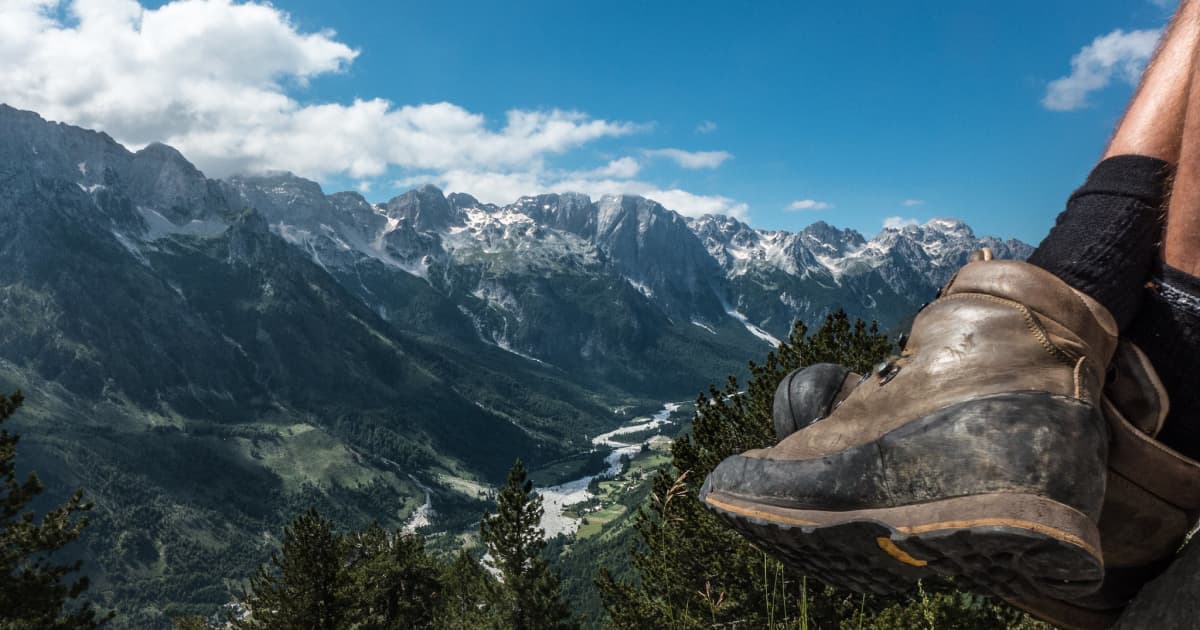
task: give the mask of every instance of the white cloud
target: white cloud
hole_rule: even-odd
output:
[[[700,216],[706,214],[724,214],[744,220],[748,218],[748,205],[722,195],[700,195],[674,187],[665,188],[646,182],[622,178],[618,176],[608,177],[598,175],[597,171],[556,171],[494,172],[455,169],[438,173],[410,177],[394,182],[395,186],[402,189],[428,183],[434,184],[447,191],[467,191],[484,203],[508,204],[523,196],[541,193],[555,193],[576,192],[586,194],[594,198],[612,194],[638,195],[657,201],[665,207],[687,216]]]
[[[718,167],[727,160],[733,157],[730,153],[723,151],[698,151],[694,152],[673,148],[662,148],[664,149],[645,150],[644,154],[650,157],[657,157],[669,159],[681,167],[688,169],[709,169]]]
[[[718,129],[718,124],[710,120],[705,120],[697,126],[696,131],[697,133],[706,134],[714,132]]]
[[[0,3],[0,102],[34,110],[49,118],[104,130],[133,148],[158,140],[176,146],[208,174],[218,176],[241,170],[289,169],[314,178],[342,172],[356,178],[378,176],[391,165],[409,168],[447,168],[471,165],[483,168],[508,168],[530,164],[601,138],[626,135],[641,129],[634,123],[593,119],[580,112],[511,110],[497,129],[481,116],[449,102],[398,106],[380,98],[341,103],[302,104],[287,93],[320,75],[345,70],[360,53],[335,39],[334,32],[301,33],[285,13],[267,4],[235,4],[229,0],[180,0],[149,10],[132,0],[76,0],[67,6],[69,19],[59,19],[54,0],[17,0]]]
[[[586,177],[605,178],[613,177],[618,178],[631,178],[637,175],[640,170],[640,164],[636,159],[628,156],[613,160],[604,166],[587,171],[583,171],[579,174]]]
[[[786,209],[792,211],[815,210],[826,210],[834,207],[833,204],[827,202],[810,199],[793,201]]]
[[[498,122],[452,103],[396,104],[382,98],[363,98],[347,103],[298,100],[294,95],[319,76],[347,71],[360,52],[337,40],[333,31],[302,32],[285,12],[269,4],[237,3],[231,0],[179,0],[151,9],[131,0],[0,0],[0,102],[35,111],[48,118],[101,130],[133,149],[158,140],[177,147],[210,177],[248,171],[289,170],[317,180],[347,176],[363,193],[379,187],[379,179],[394,169],[411,174],[398,183],[436,183],[450,190],[469,192],[486,201],[504,203],[537,192],[578,191],[595,196],[617,193],[642,194],[684,214],[726,213],[745,218],[747,205],[719,195],[700,195],[635,179],[642,168],[639,160],[626,155],[591,170],[554,170],[551,159],[599,140],[648,131],[651,125],[605,120],[568,110],[511,110]],[[645,154],[671,159],[688,168],[714,168],[732,156],[723,151],[697,152],[665,149]]]
[[[913,226],[921,224],[916,218],[906,218],[898,216],[889,216],[884,219],[882,225],[883,229],[899,229],[908,226]]]
[[[1160,30],[1140,30],[1127,32],[1119,29],[1105,35],[1098,37],[1073,57],[1071,61],[1071,74],[1050,82],[1041,103],[1046,109],[1057,111],[1069,111],[1079,109],[1087,105],[1088,95],[1109,85],[1114,76],[1130,84],[1137,82],[1142,70],[1155,49],[1160,34]]]
[[[911,207],[923,205],[925,202],[924,200],[914,199],[907,199],[902,202],[903,206],[907,207]]]

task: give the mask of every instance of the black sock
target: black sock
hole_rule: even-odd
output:
[[[1168,392],[1170,407],[1169,416],[1158,439],[1168,446],[1194,459],[1200,460],[1200,279],[1163,264],[1162,269],[1147,286],[1142,306],[1126,336],[1145,351]]]
[[[1123,155],[1106,159],[1095,167],[1082,187],[1073,193],[1048,236],[1041,243],[1027,261],[1054,274],[1071,286],[1097,300],[1111,312],[1121,330],[1125,330],[1138,311],[1143,287],[1156,257],[1162,232],[1162,210],[1172,169],[1167,162],[1146,156]]]

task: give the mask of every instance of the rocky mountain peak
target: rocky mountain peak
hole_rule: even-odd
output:
[[[372,211],[372,206],[360,193],[353,191],[342,191],[326,196],[331,205],[340,212],[356,212],[364,210],[368,211]]]
[[[816,253],[827,256],[842,256],[849,252],[864,246],[867,242],[861,233],[850,229],[840,229],[823,221],[818,221],[801,230],[800,234],[803,243]]]
[[[965,238],[972,238],[975,236],[973,230],[964,222],[958,219],[950,218],[934,218],[924,224],[925,229]]]
[[[520,198],[514,205],[518,207],[526,214],[547,227],[562,230],[586,238],[590,238],[595,235],[596,225],[596,209],[589,196],[578,193],[552,193]]]
[[[461,223],[461,215],[448,201],[441,190],[435,186],[427,184],[392,199],[385,204],[384,211],[389,218],[405,220],[417,231],[439,231]]]
[[[199,170],[194,167],[178,150],[170,146],[160,142],[153,142],[133,154],[138,158],[149,161],[159,161],[171,163],[182,170],[188,170],[199,173]]]
[[[30,176],[55,178],[78,183],[84,186],[104,185],[123,174],[133,155],[106,134],[61,123],[49,122],[36,113],[0,104],[0,150],[0,173],[11,172]]]
[[[447,201],[451,207],[456,211],[483,206],[479,200],[470,194],[464,193],[456,192],[446,196]]]
[[[131,197],[140,200],[140,204],[153,209],[174,222],[179,223],[194,219],[203,219],[222,214],[226,209],[226,203],[217,183],[209,180],[176,149],[160,143],[153,143],[134,154],[128,165],[124,180]]]
[[[263,215],[269,222],[306,225],[310,223],[318,223],[332,220],[333,208],[319,184],[285,171],[253,175],[238,175],[225,180],[226,189],[241,207],[253,208]]]

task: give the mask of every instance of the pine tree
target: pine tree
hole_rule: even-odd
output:
[[[67,503],[49,511],[37,522],[33,511],[26,508],[44,489],[35,474],[30,474],[23,482],[18,480],[15,469],[16,447],[20,437],[0,429],[0,629],[44,628],[49,629],[94,628],[111,618],[111,614],[100,617],[90,605],[71,605],[88,587],[87,577],[79,577],[70,582],[68,576],[81,568],[81,561],[61,565],[52,560],[53,554],[78,538],[87,522],[86,517],[75,518],[76,513],[89,511],[93,505],[82,500],[82,491],[76,491]],[[0,395],[0,425],[9,420],[23,402],[23,396],[18,392],[8,396]]]
[[[498,570],[503,584],[500,590],[500,615],[507,627],[516,630],[549,630],[575,627],[571,621],[569,610],[561,599],[559,579],[540,555],[545,546],[544,532],[539,526],[543,513],[542,498],[536,494],[521,462],[517,460],[509,473],[507,481],[497,497],[496,513],[486,515],[481,522],[481,537],[491,555],[493,566]]]
[[[441,587],[441,597],[436,614],[435,627],[439,630],[482,630],[503,628],[496,606],[499,585],[496,581],[467,550],[463,549],[443,571],[440,579]]]
[[[314,509],[310,509],[286,528],[281,546],[251,579],[249,592],[244,594],[243,602],[249,613],[245,619],[235,620],[235,627],[258,630],[334,630],[342,625],[347,616],[349,606],[345,596],[345,574],[342,567],[341,538],[334,530],[331,522],[325,519]]]
[[[364,530],[347,535],[343,540],[343,561],[347,574],[343,584],[343,597],[350,608],[348,616],[350,627],[367,630],[432,628],[441,588],[439,581],[441,566],[426,552],[424,539],[418,534],[389,533],[376,523]]]

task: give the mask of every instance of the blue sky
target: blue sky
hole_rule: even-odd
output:
[[[56,119],[104,129],[133,147],[158,139],[178,146],[209,174],[283,167],[322,182],[328,191],[355,188],[379,202],[422,180],[464,190],[489,201],[575,185],[592,194],[623,189],[652,196],[682,212],[728,211],[761,228],[797,229],[819,219],[872,234],[886,221],[958,216],[982,232],[1037,242],[1096,159],[1132,90],[1129,80],[1153,45],[1153,32],[1165,23],[1170,9],[1150,0],[800,3],[796,2],[327,2],[280,0],[269,6],[209,0],[183,0],[169,4],[128,0],[21,0],[0,8],[0,60],[45,74],[35,89],[0,70],[0,99]],[[1050,101],[1052,82],[1074,74]],[[90,75],[76,77],[72,65],[86,65]],[[27,57],[41,46],[54,54]]]

